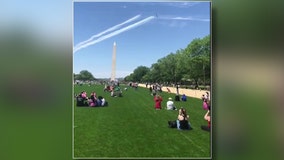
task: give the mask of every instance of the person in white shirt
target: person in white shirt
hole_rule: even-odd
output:
[[[170,97],[167,102],[167,110],[177,110],[177,109],[174,104],[174,102],[173,102],[171,97]]]

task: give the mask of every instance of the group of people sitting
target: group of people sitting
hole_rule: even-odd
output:
[[[172,121],[168,121],[168,124],[170,128],[176,128],[182,130],[190,130],[192,129],[191,125],[189,121],[189,116],[186,111],[186,109],[182,107],[182,108],[179,109],[179,114],[178,112],[177,120]],[[204,118],[208,123],[208,125],[206,127],[205,125],[201,126],[201,129],[205,130],[210,132],[210,106],[209,104],[207,108],[208,112],[205,114]],[[162,109],[161,104],[161,103],[163,100],[163,99],[160,95],[156,94],[154,97],[155,107],[156,110],[158,110]],[[174,104],[171,97],[169,97],[167,102],[166,105],[167,105],[166,108],[168,110],[177,110],[177,108]],[[208,102],[209,102],[209,100],[205,101]]]
[[[187,98],[185,94],[183,94],[180,98],[180,95],[178,94],[176,94],[175,99],[175,101],[185,101],[183,102],[187,101]]]
[[[190,130],[192,129],[189,119],[189,115],[187,113],[185,108],[180,108],[179,111],[177,118],[177,120],[173,121],[168,121],[168,124],[170,128],[176,128],[180,130]],[[207,112],[204,116],[204,120],[208,121],[207,122],[207,125],[201,125],[201,129],[206,131],[210,132],[211,123],[210,120],[211,122],[210,115],[210,106]]]
[[[104,92],[107,91],[111,93],[111,97],[122,97],[122,92],[119,86],[120,85],[110,85],[112,86],[108,85],[105,85],[104,90]]]
[[[119,86],[115,86],[111,92],[111,97],[122,97],[122,91]]]
[[[105,99],[104,97],[100,96],[97,97],[96,93],[94,92],[91,93],[90,97],[88,97],[86,92],[84,91],[83,91],[78,95],[76,95],[76,106],[87,106],[94,107],[107,106],[108,104],[108,103]]]
[[[159,95],[157,93],[154,97],[155,107],[156,110],[162,109],[161,104],[161,103],[163,100],[163,98]],[[166,109],[169,110],[177,110],[176,106],[175,106],[173,101],[171,97],[169,97],[167,102],[166,105]],[[186,101],[186,97],[184,94],[182,97],[183,101]]]
[[[176,128],[182,130],[191,130],[192,128],[189,120],[189,116],[186,111],[186,109],[182,107],[182,108],[179,109],[179,114],[178,112],[177,120],[173,121],[168,121],[168,124],[170,128]],[[203,130],[211,132],[210,131],[210,101],[209,94],[207,91],[207,95],[203,97],[202,96],[202,101],[206,104],[206,108],[207,112],[204,116],[204,120],[206,120],[208,124],[206,125],[202,125],[201,128]],[[170,97],[167,102],[167,110],[177,110],[177,108],[174,104],[171,97]],[[158,98],[154,97],[155,103],[156,103],[155,108],[160,107],[159,104],[161,103],[162,99],[160,96]],[[182,97],[183,101],[186,101],[186,97],[184,94]],[[157,100],[159,100],[158,102],[158,106],[157,104]]]

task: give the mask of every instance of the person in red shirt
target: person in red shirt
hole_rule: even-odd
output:
[[[161,105],[162,100],[163,100],[161,96],[159,95],[155,95],[154,99],[155,105],[155,109],[158,110],[162,108]]]

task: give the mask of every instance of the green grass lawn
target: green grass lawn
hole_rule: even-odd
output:
[[[169,128],[167,124],[168,120],[175,120],[179,111],[171,111],[165,110],[167,98],[171,97],[174,99],[175,94],[163,92],[159,95],[163,96],[162,110],[155,110],[153,98],[148,89],[139,87],[138,90],[131,88],[123,92],[123,97],[111,97],[109,92],[103,92],[103,86],[99,85],[90,86],[86,85],[80,86],[74,85],[74,93],[79,93],[86,90],[88,97],[93,90],[99,95],[103,96],[109,104],[108,107],[76,107],[76,102],[74,101],[74,150],[74,157],[81,158],[103,158],[123,158],[168,158],[211,157],[211,137],[210,133],[200,129],[200,125],[206,125],[207,123],[203,118],[206,111],[202,109],[202,103],[200,99],[192,98],[188,98],[188,102],[174,102],[178,108],[183,107],[187,109],[193,130],[185,131]],[[122,85],[121,88],[127,87]]]

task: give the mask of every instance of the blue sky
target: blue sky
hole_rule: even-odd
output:
[[[180,2],[74,2],[73,19],[73,72],[77,74],[82,70],[87,70],[91,72],[95,78],[110,78],[111,74],[112,63],[113,43],[116,42],[116,78],[124,77],[130,74],[139,66],[145,66],[149,67],[159,59],[186,47],[193,39],[203,37],[210,34],[210,2],[188,2],[182,1]]]

